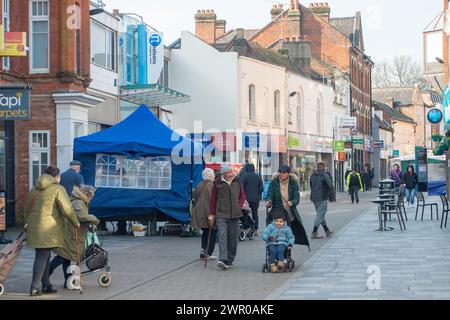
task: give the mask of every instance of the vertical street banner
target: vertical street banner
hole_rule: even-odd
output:
[[[148,54],[148,84],[153,84],[157,83],[160,77],[161,72],[164,66],[164,51],[163,32],[149,32],[148,35],[148,43],[149,47]]]
[[[421,192],[428,192],[428,168],[427,153],[427,149],[422,147],[416,147],[415,150],[416,165],[418,178],[418,191]]]
[[[24,57],[27,55],[26,33],[24,32],[4,32],[2,41],[0,40],[3,44],[3,48],[0,48],[0,57]]]

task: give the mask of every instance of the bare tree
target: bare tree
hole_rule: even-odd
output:
[[[389,87],[412,87],[416,85],[423,86],[426,84],[421,66],[409,56],[396,56],[391,62],[385,61],[380,64],[376,64],[373,79],[373,86],[378,88]]]

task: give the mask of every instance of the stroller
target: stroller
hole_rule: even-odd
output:
[[[96,232],[95,225],[89,223],[89,228],[84,240],[85,248],[85,254],[81,261],[78,264],[80,269],[88,269],[84,271],[81,271],[80,276],[93,274],[96,273],[101,272],[97,279],[98,285],[101,287],[109,287],[113,281],[110,272],[110,268],[108,264],[108,255],[107,251],[103,249]],[[75,277],[69,277],[67,284],[68,288],[72,290],[80,288],[80,293],[82,290],[81,285],[79,282],[79,278]]]
[[[5,288],[4,284],[9,275],[13,269],[24,245],[26,240],[24,236],[24,231],[18,237],[15,242],[6,246],[0,253],[0,296],[5,292]]]
[[[240,223],[239,240],[244,242],[247,237],[249,240],[253,240],[255,235],[256,230],[255,228],[253,219],[252,219],[250,214],[251,210],[242,210],[243,215],[240,219]]]

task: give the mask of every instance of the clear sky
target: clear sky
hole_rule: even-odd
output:
[[[331,17],[340,17],[353,16],[356,11],[361,11],[363,18],[363,27],[367,54],[376,62],[391,59],[396,55],[411,55],[413,59],[422,64],[422,31],[431,20],[442,10],[443,0],[328,0],[331,10]],[[290,1],[256,0],[118,0],[103,0],[109,12],[116,8],[123,12],[132,12],[142,15],[147,23],[164,32],[166,45],[177,39],[182,30],[195,31],[194,15],[198,9],[214,9],[219,19],[227,20],[227,29],[234,28],[260,28],[270,21],[270,10],[273,4],[283,3],[287,5]],[[301,5],[308,6],[310,2],[321,2],[300,0]]]

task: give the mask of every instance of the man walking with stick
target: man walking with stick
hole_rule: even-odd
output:
[[[212,188],[210,207],[210,214],[209,218],[210,224],[215,220],[218,228],[219,248],[219,260],[216,265],[223,270],[232,268],[236,256],[239,230],[239,222],[242,215],[241,209],[246,201],[245,194],[240,182],[239,178],[234,175],[232,168],[228,165],[222,165],[221,171]]]

